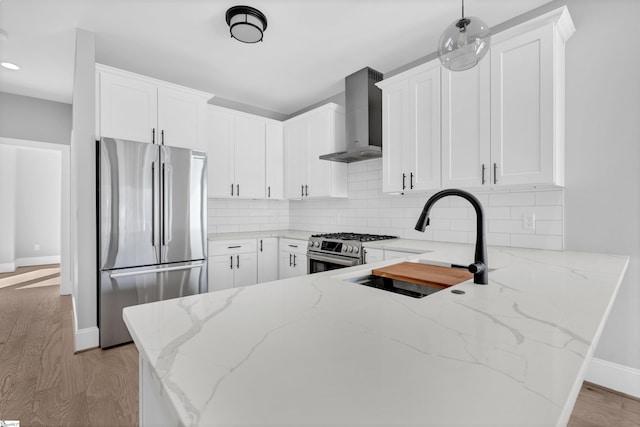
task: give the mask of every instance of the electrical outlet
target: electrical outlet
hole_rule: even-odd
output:
[[[535,230],[535,216],[534,212],[529,214],[525,214],[524,217],[524,223],[523,225],[524,229],[531,230]]]
[[[34,251],[39,251],[40,249],[40,245],[38,244],[34,244]]]

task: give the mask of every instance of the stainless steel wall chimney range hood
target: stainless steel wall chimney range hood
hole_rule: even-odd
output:
[[[383,74],[368,67],[366,67],[346,77],[345,82],[345,90],[346,104],[345,109],[346,131],[346,151],[319,156],[320,159],[347,163],[382,157],[382,91],[374,84],[382,80]]]

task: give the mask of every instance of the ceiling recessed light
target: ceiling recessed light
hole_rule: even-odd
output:
[[[20,68],[19,66],[13,63],[7,62],[1,62],[0,65],[1,66],[7,69],[12,70],[19,70]]]

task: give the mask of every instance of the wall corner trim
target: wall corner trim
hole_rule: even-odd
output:
[[[77,322],[77,312],[75,298],[76,297],[72,296],[73,319],[74,325],[74,329],[75,347],[74,352],[78,352],[99,347],[99,331],[98,327],[93,327],[78,329]]]
[[[638,398],[640,398],[640,370],[600,359],[593,358],[590,364],[586,375],[585,380],[601,386]]]

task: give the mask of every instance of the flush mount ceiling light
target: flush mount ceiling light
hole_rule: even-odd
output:
[[[452,71],[461,71],[469,69],[473,67],[482,59],[489,49],[490,45],[490,29],[483,21],[475,17],[464,17],[464,0],[462,0],[462,18],[455,21],[447,27],[440,37],[438,45],[438,55],[443,66]]]
[[[245,43],[255,43],[263,40],[263,33],[267,27],[267,20],[265,15],[258,10],[249,6],[233,6],[226,11],[226,21],[230,28],[231,37]]]

